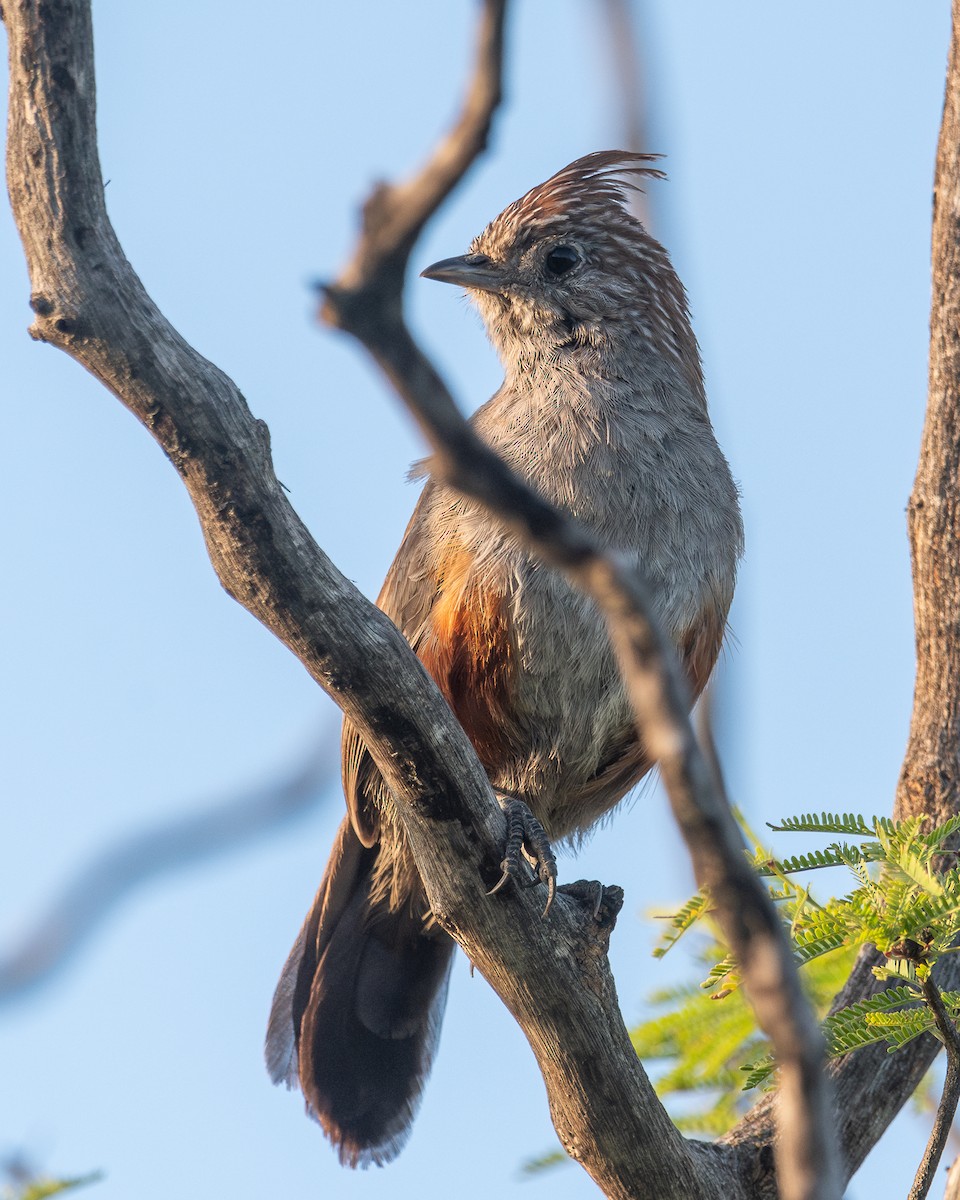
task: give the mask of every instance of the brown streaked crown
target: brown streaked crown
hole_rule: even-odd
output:
[[[630,221],[640,224],[626,209],[630,192],[643,191],[628,176],[662,180],[667,177],[662,170],[651,165],[660,159],[661,155],[612,150],[593,152],[574,161],[509,205],[475,240],[473,248],[482,240],[487,243],[486,254],[495,247],[489,243],[508,237],[521,227],[533,236],[563,218],[588,219],[592,216],[609,213],[615,204]]]
[[[532,356],[553,358],[562,351],[590,350],[602,375],[605,359],[614,364],[624,345],[643,346],[651,357],[674,361],[701,400],[703,388],[698,346],[690,325],[686,294],[665,250],[629,209],[630,193],[642,190],[635,180],[666,178],[654,164],[661,156],[612,150],[595,152],[579,158],[505,208],[471,243],[469,256],[436,266],[457,266],[457,274],[433,275],[469,288],[504,365],[525,367]]]

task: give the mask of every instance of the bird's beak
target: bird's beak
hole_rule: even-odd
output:
[[[469,254],[438,261],[421,272],[421,277],[445,282],[466,288],[495,293],[501,291],[504,283],[502,266],[485,255],[479,254]]]

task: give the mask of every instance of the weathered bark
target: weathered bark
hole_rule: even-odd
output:
[[[917,669],[911,727],[897,794],[895,815],[899,818],[924,813],[941,822],[957,811],[960,798],[960,2],[954,0],[952,37],[946,95],[937,157],[932,245],[932,295],[928,401],[918,467],[907,513],[913,568]]]

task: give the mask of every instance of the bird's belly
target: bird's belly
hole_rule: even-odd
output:
[[[515,651],[511,698],[513,735],[510,753],[490,771],[493,785],[526,800],[552,837],[564,837],[589,825],[621,798],[634,779],[611,781],[611,786],[596,788],[597,779],[614,762],[636,747],[635,724],[603,622],[593,602],[573,589],[556,573],[539,566],[515,572],[509,623]]]
[[[491,521],[483,508],[439,488],[433,499],[437,539],[448,547],[441,572],[442,596],[432,613],[431,641],[418,649],[472,739],[495,787],[523,798],[554,838],[577,835],[610,810],[649,768],[602,619],[593,602],[570,586],[559,573],[536,561],[511,533]],[[612,473],[610,448],[592,454],[589,474],[553,471],[531,480],[545,497],[566,508],[601,544],[636,564],[647,580],[655,612],[685,661],[694,694],[705,684],[719,648],[735,569],[736,537],[728,534],[723,511],[702,513],[682,478],[669,476],[670,504],[652,493],[642,477],[655,471],[641,453],[621,458],[619,474]],[[551,446],[538,446],[539,468],[550,462]],[[696,471],[697,478],[709,478],[712,461]],[[569,487],[558,488],[556,478],[565,478]]]

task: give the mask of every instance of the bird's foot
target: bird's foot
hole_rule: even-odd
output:
[[[557,864],[549,839],[542,825],[525,803],[516,797],[498,792],[497,797],[507,821],[507,834],[501,868],[503,874],[488,894],[494,895],[511,879],[518,887],[530,887],[542,883],[547,884],[547,900],[542,916],[546,916],[552,906],[557,886]],[[533,875],[530,879],[528,867],[532,868]]]

